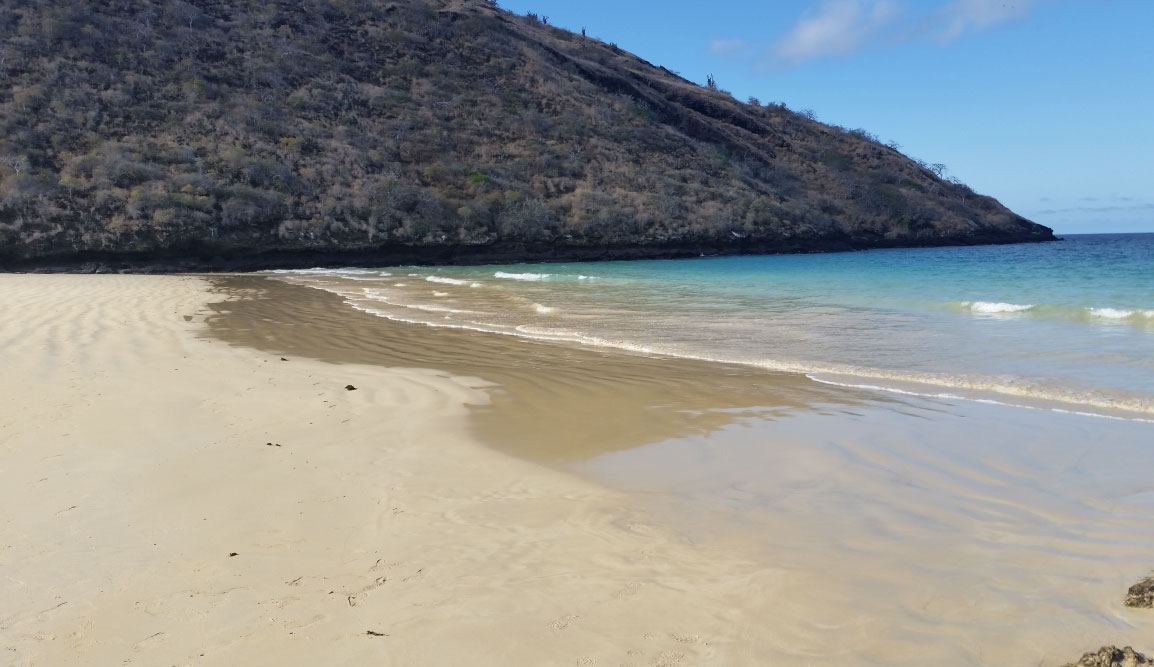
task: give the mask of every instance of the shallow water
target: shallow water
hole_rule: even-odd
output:
[[[923,395],[955,397],[1128,418],[1154,419],[1154,234],[1073,236],[1061,243],[663,261],[466,267],[358,269],[281,272],[280,278],[334,292],[360,310],[402,321],[481,330],[530,338],[746,364],[767,369],[800,372],[822,382]]]
[[[403,325],[368,313],[371,309],[345,279],[325,275],[304,280],[325,290],[309,290],[252,278],[224,279],[221,287],[251,298],[227,302],[209,322],[211,335],[232,343],[331,361],[433,367],[494,382],[492,404],[474,408],[475,434],[496,449],[580,474],[631,493],[635,506],[694,542],[725,545],[765,570],[785,573],[751,605],[771,609],[772,623],[743,626],[741,610],[731,610],[739,634],[765,649],[765,663],[790,665],[1063,664],[1102,644],[1132,644],[1140,650],[1154,650],[1154,615],[1122,606],[1125,589],[1154,567],[1154,425],[1130,419],[1109,419],[959,399],[863,390],[813,382],[803,375],[584,345],[560,345],[519,336],[497,336],[456,329]],[[497,270],[476,268],[443,273],[402,270],[397,283],[423,283],[421,290],[487,290],[433,278],[459,280]],[[493,289],[507,304],[522,305],[525,291]],[[473,302],[477,308],[495,303],[490,294]],[[549,306],[572,311],[572,303],[560,299]],[[694,313],[710,305],[696,296]],[[362,281],[380,283],[380,272]],[[501,279],[538,284],[523,277]]]
[[[674,439],[596,457],[577,466],[582,473],[648,497],[655,512],[703,543],[722,542],[761,554],[765,564],[789,571],[777,600],[783,615],[767,632],[783,653],[773,664],[984,665],[1030,664],[1061,665],[1102,644],[1130,644],[1148,652],[1154,645],[1154,616],[1121,605],[1125,590],[1154,567],[1154,484],[1145,471],[1154,469],[1150,425],[913,396],[900,404],[868,405],[834,415],[798,412],[772,421],[749,417],[709,435]]]

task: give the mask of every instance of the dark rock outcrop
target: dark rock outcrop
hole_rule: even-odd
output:
[[[1154,575],[1130,587],[1125,602],[1126,606],[1137,608],[1154,608]]]
[[[0,266],[9,270],[179,270],[257,268],[305,263],[466,262],[674,257],[714,254],[802,252],[1053,240],[1052,232],[901,152],[863,131],[825,125],[780,103],[741,102],[712,84],[704,88],[609,44],[545,24],[535,16],[515,16],[484,0],[300,0],[290,3],[232,3],[219,0],[108,2],[97,0],[19,0],[0,17]]]
[[[1139,667],[1147,665],[1154,665],[1154,662],[1130,648],[1119,649],[1113,646],[1100,648],[1097,652],[1089,652],[1083,655],[1081,659],[1074,663],[1068,663],[1063,667]]]

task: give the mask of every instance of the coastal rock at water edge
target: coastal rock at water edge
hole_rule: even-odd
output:
[[[1137,608],[1154,608],[1154,576],[1151,576],[1130,587],[1125,602],[1126,606]]]
[[[1134,651],[1130,646],[1122,649],[1112,646],[1100,648],[1097,652],[1087,652],[1077,663],[1069,663],[1063,667],[1137,667],[1145,665],[1154,665],[1154,661],[1148,659],[1143,655]]]

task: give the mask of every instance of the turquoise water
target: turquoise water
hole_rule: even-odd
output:
[[[456,267],[319,270],[279,272],[287,279],[339,293],[354,307],[393,319],[667,355],[712,359],[806,374],[817,381],[888,391],[1007,403],[1027,407],[1131,418],[1154,418],[1154,234],[1069,236],[1064,242],[1002,246],[889,250],[828,254],[711,258],[684,260]]]

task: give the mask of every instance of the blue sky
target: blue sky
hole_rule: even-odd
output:
[[[812,109],[821,121],[870,131],[884,141],[895,141],[911,156],[948,165],[948,172],[1020,213],[1061,233],[1154,231],[1154,0],[717,0],[713,2],[592,0],[499,0],[500,7],[519,13],[531,11],[548,16],[550,23],[599,37],[700,83],[712,72],[719,86],[741,100],[782,101],[795,109]]]

